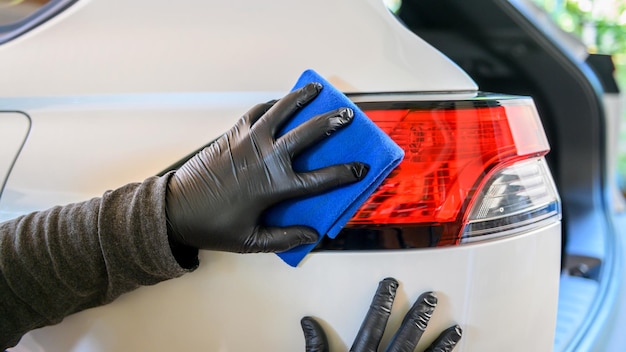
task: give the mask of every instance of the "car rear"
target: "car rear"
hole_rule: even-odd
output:
[[[139,1],[131,3],[111,1],[78,2],[41,26],[0,46],[0,73],[12,83],[1,88],[1,113],[17,112],[29,117],[28,135],[10,169],[0,203],[0,218],[7,219],[25,212],[96,196],[109,189],[173,169],[193,152],[221,134],[253,104],[283,96],[303,69],[314,68],[345,93],[405,150],[405,160],[362,206],[336,240],[325,240],[295,269],[272,254],[241,254],[201,251],[201,267],[181,278],[131,292],[111,304],[69,316],[60,324],[30,332],[15,350],[34,351],[199,350],[297,350],[305,348],[298,320],[307,314],[320,318],[329,333],[332,349],[344,349],[352,343],[379,280],[392,275],[401,283],[386,337],[386,342],[413,301],[425,290],[436,290],[440,302],[420,346],[424,346],[450,325],[458,323],[465,333],[456,351],[493,350],[530,351],[551,349],[554,343],[559,284],[561,241],[561,202],[545,158],[551,149],[532,98],[480,92],[463,70],[410,32],[378,1],[292,3],[287,1],[201,4]]]
[[[623,238],[624,200],[618,189],[616,171],[620,110],[620,96],[610,56],[593,54],[581,40],[559,28],[549,15],[532,1],[477,0],[473,2],[417,0],[404,0],[397,14],[407,27],[451,58],[475,79],[481,89],[532,96],[535,102],[552,148],[547,158],[562,199],[563,218],[562,267],[555,345],[554,351],[622,350],[624,339],[621,329],[624,313],[624,242]]]

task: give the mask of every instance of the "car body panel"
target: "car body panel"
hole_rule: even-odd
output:
[[[299,322],[304,315],[311,315],[319,318],[332,341],[331,350],[345,350],[349,348],[367,310],[378,281],[389,276],[399,278],[400,286],[389,323],[391,332],[399,325],[402,316],[421,292],[432,290],[438,293],[439,304],[418,350],[434,339],[440,331],[455,323],[463,327],[463,339],[454,351],[500,351],[504,345],[507,351],[546,351],[552,349],[560,265],[552,259],[554,251],[560,250],[560,224],[556,223],[545,229],[502,240],[453,248],[379,252],[326,252],[310,254],[298,268],[289,267],[275,255],[261,254],[246,255],[214,252],[201,252],[202,266],[191,274],[126,294],[110,305],[89,310],[70,317],[59,325],[36,330],[25,338],[18,351],[104,351],[141,350],[160,351],[181,350],[234,351],[262,350],[273,351],[304,351],[304,340]],[[384,343],[392,336],[387,334]]]
[[[0,77],[12,84],[0,86],[0,96],[36,96],[151,92],[158,91],[251,91],[264,90],[287,91],[301,72],[312,67],[343,92],[380,91],[433,91],[477,90],[475,83],[451,61],[401,25],[378,0],[337,2],[328,0],[305,3],[282,0],[260,3],[249,1],[240,2],[154,1],[144,0],[129,2],[119,0],[99,1],[79,1],[64,12],[29,32],[0,47]],[[423,69],[421,63],[428,63],[428,70]]]
[[[5,192],[0,200],[0,220],[6,220],[22,213],[43,209],[56,205],[79,201],[100,195],[104,192],[130,182],[139,182],[158,173],[168,166],[222,134],[253,105],[277,97],[280,93],[255,93],[229,94],[206,93],[188,94],[121,95],[107,96],[35,98],[0,98],[0,106],[18,106],[29,113],[32,123],[30,134],[7,182]]]
[[[0,85],[0,111],[18,110],[26,112],[33,122],[28,140],[13,167],[0,202],[0,221],[28,212],[99,196],[105,191],[158,174],[228,130],[252,105],[285,95],[303,70],[313,68],[345,93],[421,92],[424,98],[437,100],[475,94],[478,87],[456,64],[402,26],[378,0],[323,1],[304,3],[281,0],[261,4],[254,1],[232,2],[147,1],[91,0],[78,2],[59,15],[0,47],[0,75],[8,84]],[[412,301],[425,290],[435,290],[441,300],[421,347],[443,329],[457,322],[465,331],[457,351],[528,351],[552,349],[554,337],[560,266],[561,222],[513,237],[454,247],[403,251],[315,252],[300,266],[292,269],[272,254],[242,255],[202,251],[200,268],[191,274],[126,294],[112,304],[72,315],[59,324],[29,333],[14,351],[219,350],[296,350],[305,348],[298,320],[305,314],[321,318],[335,348],[346,349],[355,335],[379,280],[389,275],[402,282],[391,323],[394,328]]]
[[[3,150],[0,154],[0,195],[1,197],[6,180],[23,145],[28,134],[30,126],[30,121],[27,115],[17,112],[0,112],[0,150]]]

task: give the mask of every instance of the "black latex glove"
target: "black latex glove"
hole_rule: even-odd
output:
[[[166,196],[166,204],[170,241],[195,248],[243,253],[252,252],[278,252],[287,250],[298,245],[316,242],[318,235],[314,229],[302,226],[286,227],[265,227],[260,223],[261,215],[268,207],[287,199],[321,192],[357,181],[364,177],[370,167],[362,163],[341,164],[305,173],[296,173],[292,168],[292,158],[308,147],[321,140],[352,121],[355,112],[348,108],[339,109],[315,117],[276,139],[281,128],[297,111],[316,97],[322,88],[320,84],[312,83],[287,95],[278,101],[257,105],[249,111],[226,133],[183,165],[170,179]]]
[[[399,282],[392,278],[386,278],[380,282],[367,314],[354,341],[350,351],[355,352],[377,351],[389,317]],[[437,298],[433,292],[426,292],[420,296],[406,315],[400,327],[385,350],[386,351],[396,351],[413,352],[424,332],[437,304]],[[329,348],[325,332],[317,321],[310,317],[305,317],[300,321],[305,336],[306,352],[328,352]],[[444,330],[425,352],[448,352],[452,351],[460,339],[462,332],[460,326],[456,325]]]

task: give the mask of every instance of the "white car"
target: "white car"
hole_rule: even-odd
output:
[[[273,254],[236,254],[204,251],[200,253],[201,266],[191,274],[123,295],[111,304],[74,314],[59,324],[28,333],[13,351],[304,351],[304,338],[298,321],[308,314],[320,319],[329,334],[332,351],[346,350],[353,341],[378,282],[385,277],[395,277],[401,283],[383,343],[388,340],[413,301],[424,291],[436,290],[440,302],[418,349],[428,345],[445,328],[459,323],[464,334],[455,351],[549,351],[554,347],[561,266],[561,202],[544,155],[551,149],[533,100],[529,97],[482,93],[476,83],[451,60],[405,27],[380,0],[256,1],[188,1],[52,0],[35,11],[0,24],[0,221],[55,205],[85,200],[122,185],[168,171],[227,130],[252,105],[285,95],[303,70],[314,69],[351,98],[405,150],[405,159],[378,189],[335,240],[326,240],[294,269]]]

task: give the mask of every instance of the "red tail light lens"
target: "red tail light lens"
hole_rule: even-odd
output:
[[[358,231],[366,233],[410,234],[402,239],[404,247],[440,246],[459,243],[475,196],[492,173],[520,161],[545,155],[549,150],[549,145],[532,100],[528,98],[507,98],[438,103],[382,103],[360,104],[363,111],[397,143],[405,150],[405,159],[361,207],[348,224],[344,232]]]

